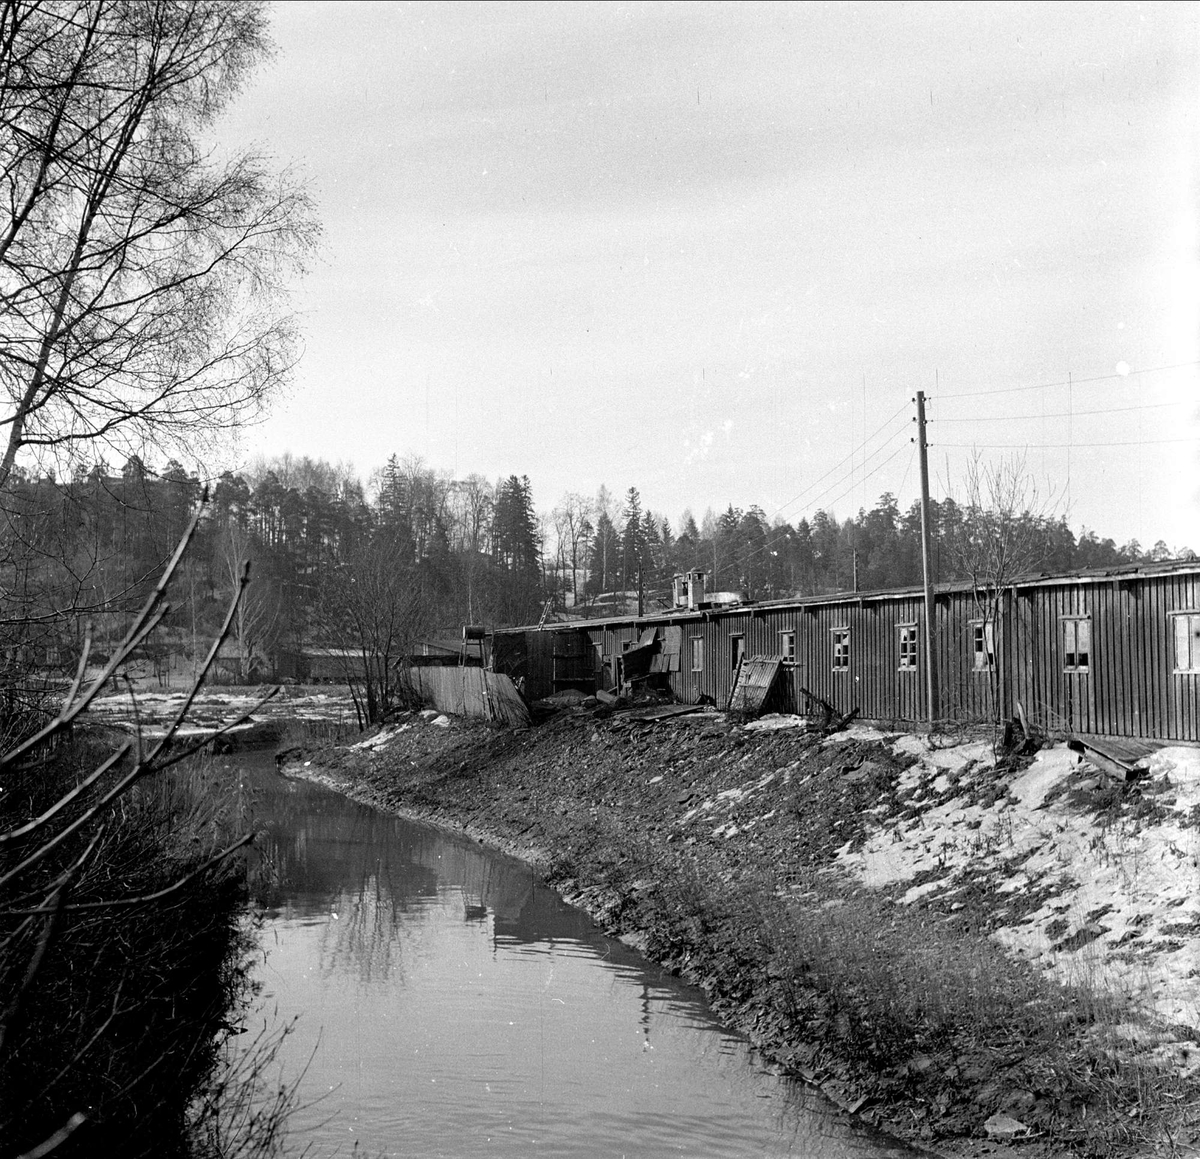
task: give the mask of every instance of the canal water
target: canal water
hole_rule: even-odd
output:
[[[742,1040],[717,1026],[700,993],[648,963],[538,883],[530,868],[460,837],[367,809],[318,786],[277,776],[269,755],[249,754],[239,766],[266,837],[259,843],[278,876],[262,937],[261,992],[245,1023],[252,1032],[296,1021],[278,1059],[284,1081],[300,1078],[300,1107],[291,1120],[287,1154],[453,1157],[875,1157],[913,1154],[862,1127],[813,1092],[770,1074]]]

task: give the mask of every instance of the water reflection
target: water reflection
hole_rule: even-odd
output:
[[[266,830],[264,853],[277,866],[278,886],[268,912],[262,1017],[279,1022],[302,1016],[286,1050],[297,1072],[312,1054],[303,1092],[317,1103],[296,1116],[294,1150],[348,1154],[356,1142],[368,1156],[875,1156],[911,1154],[855,1126],[846,1116],[803,1088],[764,1074],[741,1040],[719,1029],[696,992],[654,968],[541,886],[527,867],[470,843],[369,810],[309,784],[279,779],[266,759],[244,768]]]

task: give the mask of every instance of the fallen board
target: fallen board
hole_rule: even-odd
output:
[[[747,716],[756,716],[761,714],[782,662],[782,657],[756,656],[740,661],[734,686],[729,699],[729,711]]]
[[[1079,735],[1068,740],[1068,747],[1080,753],[1099,769],[1119,779],[1131,781],[1145,777],[1148,773],[1148,757],[1162,745],[1156,742],[1150,742],[1129,738],[1106,737],[1090,735]]]
[[[697,713],[703,710],[705,706],[701,705],[689,705],[672,704],[653,708],[634,710],[621,714],[626,718],[633,721],[646,722],[653,722],[673,717],[690,714]]]
[[[1144,765],[1148,757],[1164,746],[1163,742],[1142,740],[1138,739],[1081,734],[1077,738],[1086,748],[1091,749],[1119,763],[1134,766]]]

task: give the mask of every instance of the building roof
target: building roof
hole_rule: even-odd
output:
[[[581,618],[564,622],[497,628],[494,633],[561,630],[565,627],[598,627],[636,623],[670,623],[674,621],[733,616],[755,612],[845,604],[863,604],[923,597],[923,586],[907,586],[902,588],[840,592],[690,609],[685,607],[652,610],[648,609],[641,616],[627,613],[609,617]],[[1122,583],[1168,575],[1200,575],[1200,559],[1119,565],[1060,573],[1029,573],[1012,578],[1004,587],[1013,590],[1050,586]],[[934,597],[973,591],[973,586],[968,580],[934,584]]]

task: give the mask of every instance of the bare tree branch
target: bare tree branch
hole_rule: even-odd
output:
[[[263,158],[250,152],[218,160],[200,144],[201,135],[267,48],[260,4],[198,0],[120,5],[91,0],[61,5],[9,0],[0,16],[0,191],[0,309],[0,427],[8,432],[0,459],[0,486],[8,478],[23,447],[68,448],[95,441],[128,449],[144,441],[188,443],[249,417],[288,374],[296,358],[296,330],[285,306],[285,283],[301,269],[318,235],[309,198],[292,173],[273,174]]]

